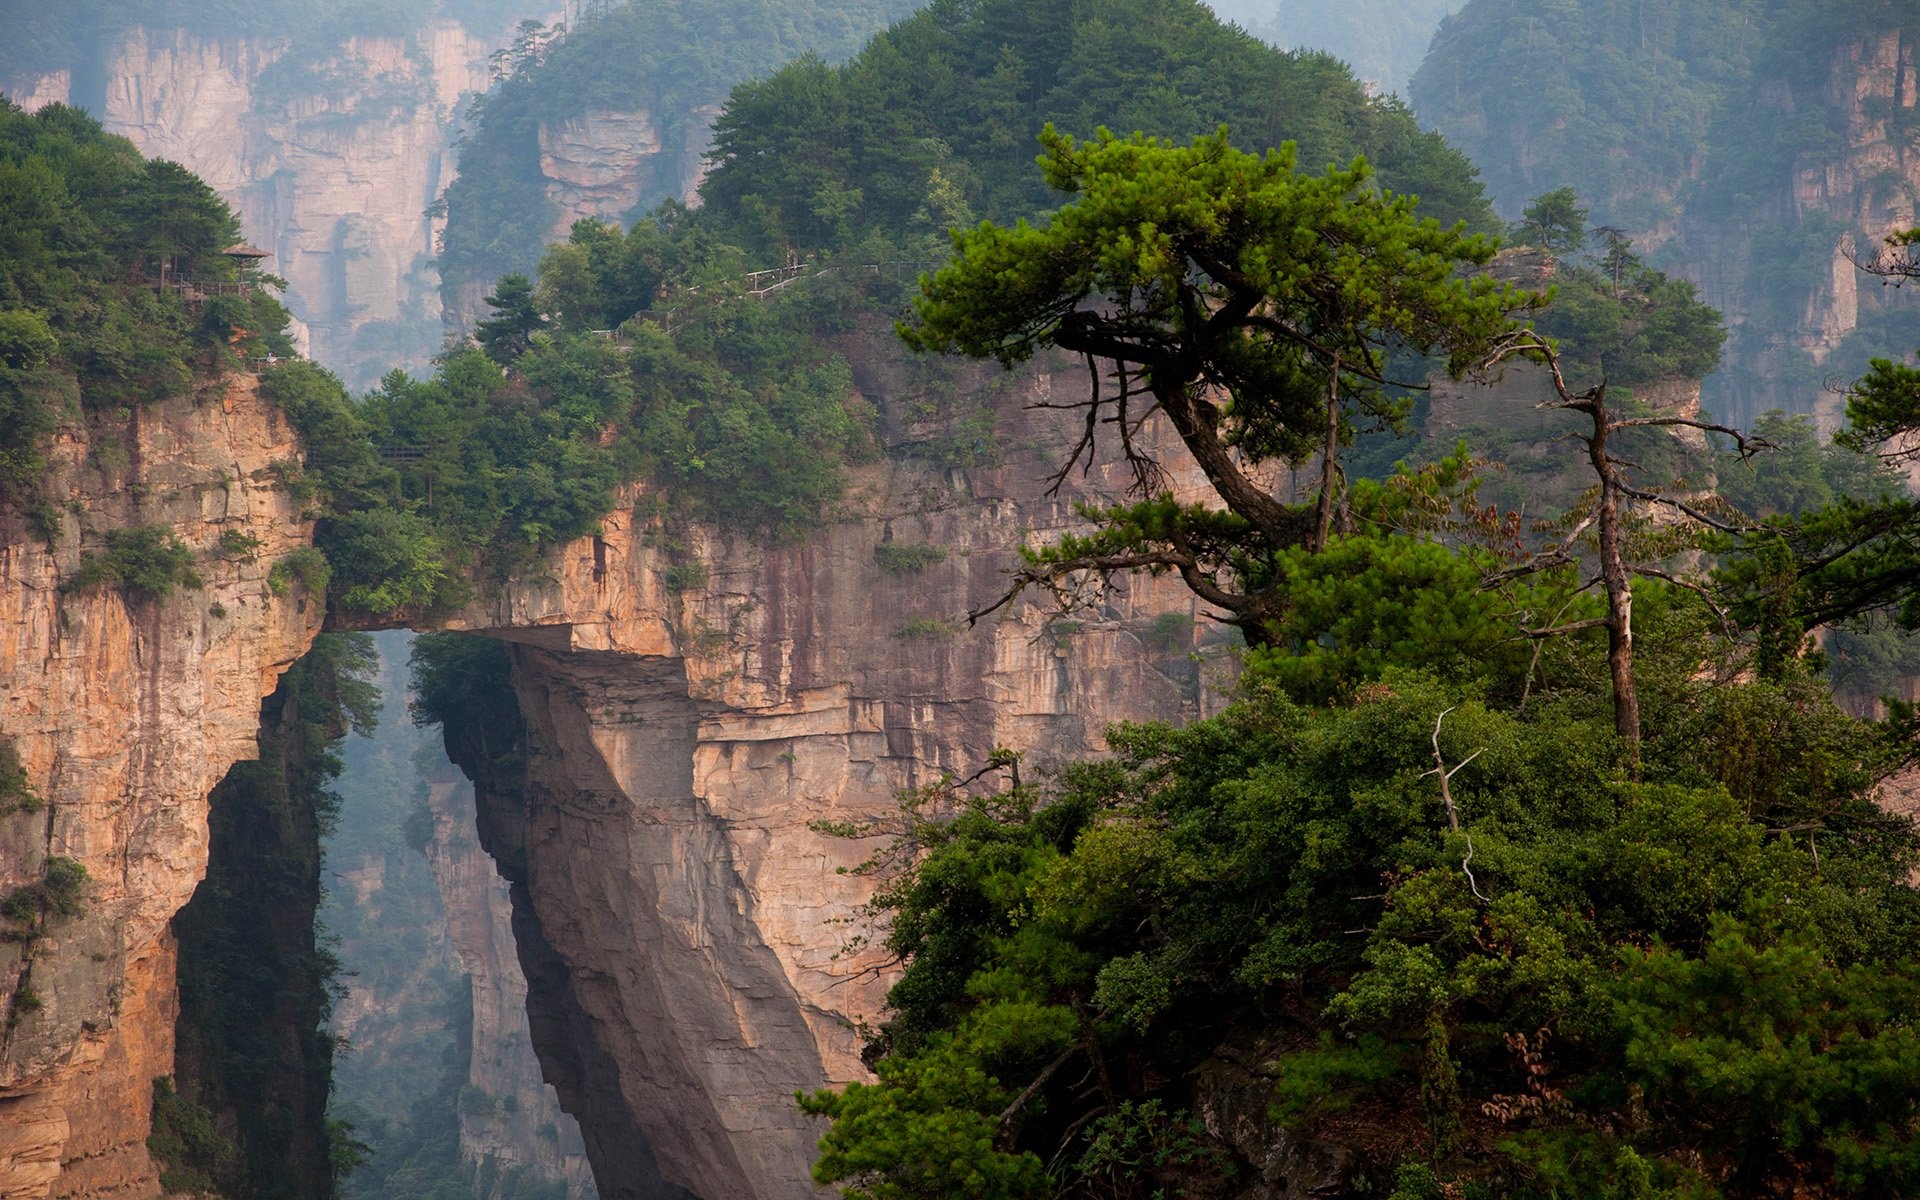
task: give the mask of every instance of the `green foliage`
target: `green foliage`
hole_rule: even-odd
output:
[[[1745,458],[1726,453],[1716,467],[1719,495],[1737,509],[1754,517],[1799,516],[1844,500],[1871,501],[1898,496],[1906,491],[1904,483],[1884,462],[1850,445],[1846,436],[1830,441],[1821,440],[1813,418],[1774,411],[1763,415],[1752,426],[1752,434],[1766,441],[1768,449]]]
[[[1324,55],[1276,51],[1187,0],[1109,0],[1090,9],[1064,0],[971,5],[944,0],[878,36],[853,61],[838,69],[806,58],[771,76],[738,88],[716,125],[716,166],[701,188],[706,205],[738,223],[748,244],[768,254],[787,244],[837,248],[853,245],[876,228],[911,245],[938,248],[948,227],[968,228],[977,216],[1004,222],[1050,207],[1057,201],[1031,172],[1032,132],[1049,123],[1087,136],[1099,126],[1185,140],[1229,126],[1240,143],[1260,150],[1294,140],[1302,162],[1316,168],[1364,154],[1378,166],[1385,186],[1424,197],[1427,212],[1488,230],[1492,223],[1470,164],[1439,139],[1421,131],[1398,100],[1370,98],[1342,64]]]
[[[1467,165],[1392,102],[1370,100],[1331,59],[1281,54],[1223,26],[1186,0],[1131,0],[1097,23],[1057,1],[1036,9],[1002,0],[978,12],[952,5],[904,22],[840,70],[811,57],[736,93],[720,122],[716,158],[698,213],[669,202],[626,232],[595,221],[577,222],[566,244],[549,249],[532,284],[524,248],[552,223],[537,186],[537,127],[572,117],[595,96],[632,104],[631,72],[650,65],[656,115],[687,111],[679,102],[735,69],[741,49],[691,62],[668,47],[736,17],[723,6],[667,26],[649,5],[624,5],[562,36],[528,25],[500,63],[501,82],[480,105],[453,192],[442,274],[448,287],[502,273],[480,334],[488,355],[514,369],[484,397],[460,394],[452,359],[428,385],[389,379],[361,410],[370,438],[397,449],[381,501],[354,500],[352,508],[398,505],[428,516],[452,576],[478,557],[505,573],[542,546],[585,532],[608,506],[613,483],[640,476],[659,484],[672,512],[779,539],[801,536],[840,496],[845,465],[871,453],[870,417],[843,360],[822,343],[848,326],[848,311],[897,304],[899,279],[977,211],[1015,215],[1048,201],[1021,148],[1044,119],[1197,133],[1234,119],[1261,145],[1296,136],[1318,160],[1375,152],[1388,182],[1429,193],[1431,210],[1492,225]],[[740,276],[799,249],[878,269],[871,275],[836,266],[754,303],[738,298]],[[995,455],[990,417],[960,422],[936,457],[950,467],[984,465]],[[400,603],[438,591],[432,580],[393,592],[369,578],[357,605]],[[1065,60],[1016,52],[1045,33],[1076,47]],[[829,39],[845,50],[861,15],[838,15]],[[804,43],[817,33],[806,10],[790,16],[792,37]],[[1106,43],[1113,29],[1135,30],[1138,44],[1122,50]],[[1175,88],[1202,82],[1192,102],[1171,100]],[[359,463],[363,494],[383,474]],[[646,199],[680,189],[662,178]],[[323,525],[323,544],[346,523]]]
[[[221,1194],[231,1186],[239,1160],[239,1149],[219,1131],[213,1113],[176,1089],[172,1076],[159,1076],[153,1082],[152,1128],[146,1145],[162,1167],[159,1182],[166,1191],[196,1195]]]
[[[219,553],[225,557],[246,561],[253,559],[262,542],[259,537],[245,533],[240,530],[228,528],[222,531],[219,541]]]
[[[668,590],[672,592],[700,591],[707,587],[710,576],[709,569],[706,563],[698,561],[671,564],[663,573],[663,581]]]
[[[494,639],[455,634],[426,634],[415,640],[412,656],[413,697],[409,711],[416,725],[452,727],[460,723],[476,704],[511,702],[513,695],[509,677],[510,666],[505,646]]]
[[[39,810],[41,802],[30,786],[24,766],[20,759],[16,742],[12,735],[0,731],[0,816],[21,812],[31,813]]]
[[[1563,259],[1555,272],[1553,299],[1534,322],[1536,330],[1558,342],[1568,383],[1578,390],[1603,380],[1617,387],[1628,388],[1674,379],[1701,381],[1717,368],[1726,334],[1718,311],[1697,300],[1694,285],[1645,265],[1631,250],[1631,241],[1616,231],[1605,231],[1595,251],[1582,260]],[[1577,198],[1569,187],[1539,197],[1513,233],[1555,253],[1570,256],[1585,243],[1584,210],[1573,207]]]
[[[46,455],[52,433],[61,421],[151,402],[184,391],[194,374],[229,364],[234,326],[246,328],[250,343],[286,353],[287,312],[263,287],[226,297],[198,312],[160,282],[234,283],[242,273],[219,252],[240,237],[236,216],[210,188],[175,163],[143,159],[126,139],[106,134],[97,122],[78,110],[55,104],[30,115],[0,97],[0,314],[0,498],[24,507],[31,501],[48,465]]]
[[[330,787],[341,771],[340,743],[349,730],[368,731],[380,708],[379,690],[369,681],[376,661],[367,635],[328,633],[288,670],[261,709],[260,756],[235,765],[211,793],[207,876],[172,924],[179,946],[178,1088],[231,1132],[234,1152],[214,1171],[202,1143],[172,1165],[207,1172],[222,1195],[321,1200],[331,1195],[338,1140],[325,1114],[335,1045],[325,1027],[337,986],[338,963],[314,924],[321,891],[321,837],[331,828],[339,800]]]
[[[1563,187],[1537,197],[1523,212],[1521,221],[1510,229],[1511,237],[1521,244],[1539,247],[1555,255],[1571,255],[1581,250],[1586,243],[1588,209],[1579,206],[1579,196],[1572,187]]]
[[[1291,145],[1259,158],[1233,149],[1222,132],[1182,147],[1139,135],[1079,143],[1048,127],[1041,171],[1055,188],[1075,197],[1043,225],[981,226],[954,237],[954,261],[924,281],[901,337],[917,349],[994,357],[1008,367],[1049,346],[1117,364],[1118,396],[1096,390],[1089,403],[1109,422],[1130,423],[1129,402],[1163,410],[1225,507],[1177,504],[1169,493],[1083,512],[1098,528],[1028,555],[1030,581],[1080,569],[1171,568],[1258,644],[1284,636],[1275,621],[1287,610],[1285,576],[1271,556],[1325,539],[1312,510],[1284,506],[1245,471],[1272,457],[1299,462],[1337,441],[1350,416],[1394,425],[1406,414],[1392,374],[1408,357],[1439,356],[1456,378],[1477,365],[1541,298],[1469,271],[1492,258],[1493,242],[1418,216],[1414,199],[1377,190],[1365,161],[1316,176],[1297,173]],[[1335,497],[1323,490],[1321,516],[1329,524]],[[1089,449],[1083,441],[1063,471]]]
[[[88,873],[84,865],[71,858],[52,856],[44,861],[40,880],[13,889],[0,899],[0,916],[25,928],[24,937],[37,936],[51,919],[81,915],[84,910],[83,896]]]
[[[1412,90],[1420,115],[1475,157],[1504,212],[1516,212],[1530,195],[1572,183],[1592,201],[1595,221],[1656,240],[1663,266],[1722,263],[1709,275],[1738,293],[1742,315],[1707,399],[1719,418],[1743,424],[1770,407],[1806,408],[1825,377],[1851,375],[1900,346],[1882,336],[1884,317],[1900,308],[1897,292],[1862,292],[1859,329],[1818,363],[1798,349],[1810,304],[1820,304],[1846,239],[1879,235],[1842,201],[1830,211],[1791,203],[1795,181],[1833,161],[1865,122],[1886,121],[1885,136],[1895,142],[1905,135],[1895,106],[1868,99],[1857,106],[1833,82],[1831,71],[1903,19],[1889,0],[1826,4],[1794,0],[1679,0],[1662,6],[1574,0],[1518,18],[1506,0],[1473,0],[1443,23]],[[1863,181],[1861,203],[1906,205],[1896,174]]]
[[[477,323],[475,339],[491,358],[502,365],[509,365],[531,348],[531,336],[543,322],[534,306],[532,283],[524,274],[511,273],[501,278],[495,293],[485,298],[486,304],[495,311],[493,316]]]
[[[193,568],[194,554],[165,525],[155,524],[107,531],[104,550],[84,552],[74,574],[62,582],[62,591],[79,592],[103,587],[118,590],[130,603],[155,602],[169,597],[176,587],[201,588],[204,582]]]
[[[277,596],[289,595],[292,585],[298,584],[306,594],[317,597],[324,595],[331,576],[331,568],[324,554],[314,546],[296,548],[275,562],[269,571],[268,582],[270,590]]]
[[[1486,556],[1459,554],[1435,542],[1399,535],[1370,533],[1332,539],[1322,552],[1290,547],[1275,557],[1275,587],[1289,599],[1285,613],[1272,624],[1272,643],[1248,653],[1248,670],[1275,682],[1298,700],[1325,703],[1351,694],[1354,687],[1397,667],[1417,666],[1450,680],[1517,697],[1531,667],[1532,647],[1515,634],[1527,613],[1552,613],[1571,600],[1572,585],[1548,575],[1526,590],[1489,590],[1479,583],[1498,566]],[[1594,601],[1568,618],[1594,615],[1600,608]]]
[[[1725,103],[1747,99],[1764,30],[1782,5],[1773,0],[1690,0],[1657,8],[1581,1],[1515,21],[1511,8],[1493,0],[1480,0],[1441,20],[1428,57],[1412,78],[1411,94],[1421,116],[1457,142],[1482,167],[1491,193],[1512,211],[1533,195],[1569,181],[1591,190],[1603,221],[1631,228],[1649,228],[1671,213],[1670,203]]]
[[[917,640],[937,640],[953,637],[959,630],[952,621],[935,617],[915,616],[907,619],[892,635],[896,640],[912,641]]]
[[[883,542],[875,545],[873,552],[875,564],[883,574],[896,577],[920,573],[929,567],[945,560],[947,552],[944,548],[928,543]]]
[[[511,272],[530,274],[555,218],[540,171],[540,131],[596,110],[649,111],[665,146],[687,145],[705,109],[721,104],[735,83],[768,73],[806,51],[844,57],[872,31],[909,10],[900,0],[861,0],[824,6],[815,0],[772,7],[733,0],[693,0],[689,3],[634,0],[585,17],[563,36],[524,23],[514,45],[495,61],[495,85],[474,104],[457,175],[446,196],[448,219],[440,259],[444,293],[451,304],[465,284],[487,284]],[[660,165],[639,179],[638,213],[685,193],[692,182]],[[631,308],[596,328],[609,328],[636,310]],[[679,165],[677,155],[662,154],[658,163]]]
[[[890,948],[906,962],[877,1051],[880,1083],[811,1098],[803,1106],[835,1118],[815,1174],[851,1196],[1214,1193],[1236,1152],[1176,1116],[1223,1037],[1271,1062],[1273,1116],[1307,1146],[1360,1165],[1399,1195],[1761,1197],[1791,1185],[1837,1196],[1900,1194],[1920,1138],[1920,1047],[1905,1016],[1920,997],[1920,902],[1909,882],[1920,834],[1873,803],[1874,785],[1902,756],[1880,728],[1843,717],[1814,688],[1714,684],[1700,677],[1696,633],[1654,601],[1643,615],[1650,715],[1643,785],[1616,774],[1603,678],[1538,688],[1524,716],[1486,704],[1477,689],[1390,667],[1339,708],[1302,707],[1265,682],[1224,715],[1186,727],[1119,727],[1108,734],[1119,761],[1071,767],[1044,796],[917,797],[906,811],[909,857],[879,860]],[[1452,832],[1432,774],[1437,743],[1461,826]],[[1114,1134],[1105,1122],[1136,1120],[1149,1104],[1164,1135]],[[1443,593],[1476,586],[1443,573],[1424,586]]]

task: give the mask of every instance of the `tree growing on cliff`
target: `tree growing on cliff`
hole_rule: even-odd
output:
[[[1341,516],[1340,448],[1358,421],[1396,422],[1425,372],[1408,370],[1411,358],[1438,355],[1457,377],[1511,344],[1540,296],[1462,270],[1487,263],[1495,243],[1416,216],[1416,198],[1377,190],[1364,160],[1316,176],[1299,173],[1291,145],[1258,157],[1233,148],[1224,129],[1184,147],[1142,135],[1077,140],[1046,127],[1041,169],[1052,187],[1073,197],[1044,225],[982,226],[955,236],[955,261],[926,279],[902,337],[915,348],[995,358],[1008,367],[1052,346],[1083,357],[1091,380],[1079,441],[1054,476],[1056,485],[1092,455],[1104,427],[1111,427],[1133,469],[1138,500],[1096,513],[1100,529],[1032,554],[1015,583],[1053,586],[1082,571],[1172,570],[1258,645],[1266,643],[1283,604],[1269,565],[1273,552],[1295,545],[1324,546]],[[1154,412],[1164,413],[1225,507],[1224,511],[1174,501],[1160,466],[1135,438],[1141,423]],[[1320,493],[1310,507],[1284,505],[1257,476],[1268,460],[1303,460],[1318,452],[1321,463]]]

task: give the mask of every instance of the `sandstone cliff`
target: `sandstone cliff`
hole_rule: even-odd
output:
[[[1816,412],[1825,428],[1838,426],[1842,401],[1826,383],[1856,378],[1870,354],[1906,354],[1915,342],[1920,316],[1906,292],[1885,288],[1855,268],[1855,260],[1871,260],[1888,233],[1920,224],[1920,78],[1916,78],[1914,31],[1896,28],[1842,44],[1824,52],[1818,88],[1797,90],[1780,81],[1760,86],[1759,106],[1782,126],[1826,109],[1831,134],[1796,155],[1786,176],[1776,179],[1737,220],[1720,213],[1690,212],[1681,218],[1676,247],[1705,299],[1725,313],[1730,335],[1727,370],[1710,385],[1706,404],[1721,414],[1749,417],[1772,407]]]
[[[790,1105],[793,1091],[861,1077],[859,1028],[880,1019],[888,972],[881,951],[857,940],[873,879],[845,872],[876,845],[817,832],[814,822],[885,820],[897,790],[979,767],[996,746],[1027,752],[1029,772],[1097,748],[1109,720],[1187,715],[1207,702],[1189,596],[1167,581],[1135,581],[1069,618],[1029,605],[969,632],[952,619],[996,597],[1016,546],[1078,524],[1071,503],[1120,491],[1121,472],[1108,461],[1052,498],[1040,495],[1044,465],[1061,456],[1065,430],[1025,404],[1082,387],[1079,370],[959,381],[982,409],[958,435],[951,395],[932,396],[879,340],[852,349],[858,389],[878,405],[891,457],[860,469],[841,507],[805,544],[774,548],[696,528],[664,533],[644,504],[611,513],[600,534],[554,552],[547,577],[517,583],[449,623],[514,642],[514,688],[525,716],[525,788],[482,796],[480,834],[512,885],[512,924],[543,1069],[581,1125],[603,1195],[804,1196],[815,1131]],[[49,855],[75,858],[89,870],[85,916],[56,921],[40,941],[0,945],[13,1011],[0,1062],[0,1194],[28,1196],[157,1195],[145,1144],[152,1079],[173,1071],[174,951],[166,927],[206,868],[208,794],[234,761],[253,756],[261,698],[317,633],[318,607],[272,593],[269,566],[310,537],[272,466],[300,452],[247,375],[208,392],[139,411],[125,460],[71,436],[58,448],[75,512],[51,554],[15,523],[0,538],[0,658],[7,680],[0,727],[15,738],[44,810],[5,817],[0,886],[33,882]],[[61,595],[57,586],[105,529],[158,522],[193,546],[206,588],[132,606],[113,593]],[[455,938],[502,1028],[521,985],[507,966],[499,889],[470,859],[444,863],[460,927]],[[475,1119],[463,1131],[477,1151],[502,1156],[521,1131]],[[476,1058],[476,1070],[506,1089],[524,1086],[525,1064]]]
[[[322,612],[298,595],[276,596],[268,581],[272,563],[310,540],[311,529],[276,481],[273,463],[299,457],[292,433],[258,396],[254,378],[235,375],[201,392],[137,410],[124,439],[93,445],[71,428],[56,442],[57,492],[72,504],[51,550],[10,512],[0,515],[0,729],[14,739],[43,808],[0,815],[0,893],[37,881],[49,857],[74,858],[88,870],[83,915],[57,919],[37,941],[0,941],[0,986],[10,1013],[0,1044],[0,1195],[12,1197],[156,1196],[158,1180],[145,1148],[153,1079],[173,1070],[175,948],[167,926],[206,870],[208,795],[234,761],[254,757],[262,699],[318,630]],[[193,550],[204,587],[133,604],[111,590],[61,594],[60,585],[107,529],[164,522]]]
[[[247,238],[276,254],[266,267],[288,280],[287,304],[310,335],[310,353],[358,389],[393,367],[421,369],[441,342],[439,280],[432,266],[438,223],[427,213],[453,175],[460,106],[488,83],[487,58],[500,42],[443,19],[408,37],[353,37],[329,56],[290,55],[283,42],[255,39],[210,40],[175,30],[132,29],[115,42],[95,71],[105,80],[103,95],[76,94],[72,69],[32,79],[0,80],[0,89],[29,109],[56,101],[86,105],[111,132],[127,135],[144,155],[179,161],[214,187],[240,213]],[[545,16],[549,5],[529,3],[528,15]]]
[[[1121,491],[1119,469],[1110,461],[1054,498],[1040,496],[1044,465],[1059,453],[1057,424],[1024,404],[1084,385],[1079,372],[1027,374],[995,394],[993,439],[1001,465],[952,469],[897,456],[860,474],[839,518],[800,546],[770,548],[693,529],[676,546],[649,520],[624,509],[553,560],[551,579],[520,584],[451,623],[514,642],[513,683],[524,718],[524,778],[498,788],[481,772],[481,836],[513,883],[516,931],[530,980],[535,1043],[567,1109],[579,1115],[603,1197],[661,1196],[654,1172],[704,1198],[813,1196],[805,1175],[818,1130],[791,1105],[794,1091],[863,1077],[860,1030],[881,1020],[890,970],[862,911],[876,880],[850,871],[880,844],[823,833],[817,822],[886,822],[899,790],[980,768],[996,746],[1026,752],[1029,772],[1098,749],[1107,722],[1189,714],[1204,700],[1198,669],[1184,649],[1149,649],[1148,629],[1171,612],[1193,642],[1192,601],[1175,583],[1137,579],[1071,619],[1030,604],[969,631],[953,618],[997,598],[1014,547],[1076,525],[1072,501]],[[884,362],[863,355],[857,385],[889,412],[915,408]],[[945,556],[916,572],[888,573],[874,549],[887,542],[937,547]],[[898,439],[920,436],[910,422],[893,428]]]
[[[531,1043],[526,1004],[528,986],[516,953],[508,888],[476,837],[472,787],[449,770],[428,782],[428,803],[434,822],[428,855],[445,907],[448,937],[460,969],[468,976],[472,1007],[468,1086],[485,1099],[460,1111],[461,1151],[464,1161],[483,1165],[490,1175],[522,1168],[544,1179],[563,1181],[571,1200],[594,1197],[593,1175],[576,1120],[561,1110],[557,1094],[544,1080]]]

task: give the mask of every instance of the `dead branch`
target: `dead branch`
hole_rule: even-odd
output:
[[[1751,524],[1735,525],[1723,522],[1676,498],[1632,487],[1621,480],[1616,480],[1615,485],[1621,493],[1630,497],[1648,502],[1669,505],[1697,522],[1719,531],[1729,533],[1753,532],[1760,527]]]
[[[1076,1043],[1064,1050],[1044,1068],[1038,1076],[998,1115],[997,1123],[1002,1133],[1006,1133],[1010,1122],[1066,1062],[1083,1048]]]
[[[1476,750],[1451,769],[1447,768],[1438,743],[1438,737],[1445,716],[1454,711],[1454,707],[1449,707],[1438,714],[1432,736],[1433,754],[1437,766],[1421,775],[1435,775],[1438,781],[1440,793],[1447,814],[1450,830],[1454,832],[1460,832],[1457,810],[1450,792],[1450,778],[1484,751],[1484,747]]]
[[[1722,434],[1734,439],[1740,459],[1748,458],[1759,452],[1778,448],[1774,443],[1761,436],[1748,434],[1729,426],[1682,417],[1648,417],[1623,419],[1612,422],[1614,429],[1644,427],[1683,427]]]
[[[1455,803],[1451,795],[1450,778],[1479,756],[1485,748],[1477,749],[1451,768],[1447,767],[1438,742],[1438,738],[1445,716],[1455,710],[1452,706],[1438,714],[1432,736],[1433,756],[1437,767],[1422,774],[1436,776],[1451,833],[1462,833]],[[1462,862],[1461,868],[1468,881],[1473,895],[1484,903],[1491,902],[1479,890],[1469,865],[1474,852],[1470,834],[1466,835],[1467,853]]]
[[[1536,630],[1521,628],[1522,635],[1532,639],[1544,639],[1579,631],[1584,629],[1604,627],[1609,624],[1608,618],[1590,618],[1558,626]]]
[[[1729,615],[1717,601],[1708,589],[1701,585],[1656,568],[1639,565],[1630,565],[1628,569],[1638,574],[1660,579],[1695,593],[1704,601],[1721,626],[1723,635],[1731,639],[1737,637],[1737,631]]]

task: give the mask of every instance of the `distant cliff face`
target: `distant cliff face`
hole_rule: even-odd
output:
[[[1771,408],[1819,412],[1825,424],[1837,423],[1839,405],[1831,386],[1859,376],[1871,356],[1910,352],[1920,320],[1911,292],[1882,288],[1852,261],[1872,258],[1888,232],[1914,226],[1920,187],[1920,96],[1912,25],[1869,29],[1818,6],[1785,6],[1759,14],[1725,0],[1692,0],[1658,9],[1579,2],[1554,21],[1514,22],[1506,4],[1477,0],[1443,23],[1412,90],[1422,117],[1475,156],[1504,214],[1515,217],[1533,195],[1571,185],[1593,209],[1593,221],[1623,227],[1650,262],[1698,284],[1702,299],[1723,311],[1730,332],[1722,367],[1705,385],[1704,406],[1717,417],[1746,421]]]
[[[453,175],[459,111],[465,97],[487,86],[487,57],[498,43],[442,20],[409,37],[356,37],[323,58],[291,57],[280,43],[254,39],[209,40],[176,31],[133,29],[113,44],[99,70],[108,83],[97,115],[110,131],[125,135],[146,155],[178,161],[206,180],[240,213],[247,238],[275,254],[265,267],[288,280],[287,303],[309,334],[311,355],[362,388],[393,367],[422,368],[441,342],[439,282],[432,266],[438,222],[427,213]],[[74,96],[71,69],[34,79],[0,80],[0,88],[27,107],[92,98]],[[544,15],[544,7],[529,4],[529,15]]]
[[[516,1168],[529,1169],[542,1179],[564,1181],[567,1196],[575,1200],[595,1196],[592,1173],[575,1119],[561,1110],[554,1089],[544,1082],[530,1039],[526,1002],[528,987],[516,952],[508,887],[476,837],[471,785],[456,778],[437,778],[427,784],[434,831],[427,852],[448,918],[448,937],[460,969],[467,974],[473,1003],[468,1084],[485,1099],[460,1109],[462,1160],[481,1165],[496,1178]]]
[[[1726,313],[1731,338],[1728,356],[1736,377],[1709,388],[1710,408],[1746,396],[1745,408],[1813,408],[1828,428],[1839,424],[1841,401],[1826,384],[1853,380],[1873,354],[1905,355],[1920,341],[1920,312],[1907,292],[1888,288],[1856,269],[1855,260],[1872,260],[1887,234],[1920,224],[1920,83],[1914,62],[1916,30],[1894,29],[1834,46],[1823,55],[1818,90],[1763,85],[1759,102],[1768,115],[1783,124],[1805,116],[1815,100],[1830,113],[1831,136],[1795,155],[1790,171],[1755,200],[1760,222],[1729,222],[1690,212],[1683,217],[1676,252],[1697,259],[1703,298]]]
[[[539,123],[537,134],[539,186],[552,220],[540,239],[542,243],[565,241],[575,221],[591,218],[623,225],[641,205],[667,196],[697,207],[718,106],[698,104],[682,119],[668,123],[648,109],[621,110],[595,109],[562,121]],[[496,283],[490,278],[461,278],[443,289],[445,327],[451,335],[470,336],[476,322],[490,314],[484,302]]]
[[[234,761],[254,757],[261,700],[318,631],[320,607],[268,586],[273,562],[310,541],[311,529],[277,481],[273,464],[300,456],[292,433],[259,397],[251,376],[232,376],[198,395],[161,402],[136,412],[124,454],[88,445],[72,432],[57,443],[57,493],[71,502],[53,551],[8,512],[0,516],[0,728],[14,739],[42,808],[0,816],[0,894],[38,881],[50,857],[75,859],[88,870],[81,916],[56,917],[36,941],[0,941],[0,991],[11,1003],[0,1045],[0,1196],[21,1197],[157,1196],[157,1176],[145,1147],[153,1079],[173,1071],[175,949],[167,926],[206,870],[208,795]],[[163,522],[192,550],[204,587],[132,604],[111,590],[62,594],[60,584],[108,529]]]

